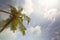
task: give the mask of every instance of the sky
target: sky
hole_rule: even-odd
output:
[[[24,37],[18,29],[15,33],[12,32],[8,29],[4,30],[1,34],[0,32],[0,40],[60,40],[60,1],[58,0],[7,0],[3,1],[5,0],[0,0],[0,4],[9,4],[13,5],[17,7],[20,6],[24,8],[23,13],[24,13],[31,18],[31,21],[29,25],[28,26],[26,22],[24,22],[25,27],[26,25],[27,31],[26,29],[26,34]],[[0,14],[1,18],[0,16],[0,20],[3,19],[7,18],[8,15],[4,14]],[[6,9],[7,11],[7,8],[5,7],[0,6],[0,9]]]

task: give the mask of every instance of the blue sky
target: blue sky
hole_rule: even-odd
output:
[[[16,6],[16,7],[21,6],[25,9],[24,10],[23,12],[32,19],[31,20],[31,21],[29,25],[28,26],[26,22],[24,22],[24,25],[27,27],[26,36],[23,36],[20,31],[17,30],[16,33],[12,33],[9,29],[4,30],[0,35],[0,40],[56,40],[54,39],[60,40],[60,4],[59,6],[60,2],[59,4],[60,1],[58,0],[7,0],[3,1],[5,0],[0,0],[0,4],[10,4]],[[0,19],[2,19],[3,17],[3,19],[7,17],[9,15],[4,14],[0,14],[1,18]],[[0,7],[0,8],[4,9],[8,9],[5,7]],[[6,32],[5,33],[5,31],[6,31]]]

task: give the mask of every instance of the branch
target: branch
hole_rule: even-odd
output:
[[[5,12],[3,13],[12,14],[8,12],[3,10],[0,10],[0,12]]]

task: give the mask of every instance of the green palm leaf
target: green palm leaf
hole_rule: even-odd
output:
[[[22,7],[18,7],[18,11],[21,15],[21,13],[23,10],[23,8]]]
[[[23,16],[26,21],[27,19],[28,25],[30,21],[30,18],[24,14],[21,15]]]
[[[7,27],[12,21],[12,19],[9,19],[0,31],[1,33],[6,27],[7,29]]]
[[[5,21],[3,20],[1,21],[0,22],[0,30],[2,27],[5,23]]]
[[[25,35],[26,28],[24,28],[26,27],[22,24],[21,23],[19,28],[23,35]]]
[[[11,29],[14,33],[16,29],[17,31],[18,20],[16,19],[12,21],[11,24]]]
[[[16,12],[17,11],[15,7],[11,5],[7,5],[10,7],[10,11],[12,12]]]
[[[25,35],[25,31],[26,29],[24,25],[23,24],[23,20],[21,16],[19,20],[19,26],[20,24],[19,28],[23,35]]]

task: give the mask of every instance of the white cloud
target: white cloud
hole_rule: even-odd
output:
[[[27,32],[29,36],[29,40],[38,40],[40,38],[41,34],[42,31],[40,26],[36,25],[38,26],[27,28]]]
[[[41,34],[41,30],[42,31],[40,26],[38,25],[34,27],[27,28],[26,33],[26,35],[24,37],[21,33],[21,32],[18,31],[18,35],[16,39],[21,40],[36,40],[40,39]],[[20,37],[20,38],[19,39],[19,37]]]
[[[41,27],[37,25],[38,26],[32,27],[31,26],[28,30],[30,33],[35,34],[40,34],[41,32]]]
[[[45,7],[47,8],[52,7],[53,7],[57,6],[58,2],[58,0],[42,0],[40,4]],[[40,2],[40,1],[39,0],[39,2]]]
[[[47,10],[44,14],[44,18],[47,18],[48,20],[55,21],[55,19],[58,14],[58,10],[55,8],[54,8]]]
[[[25,0],[25,4],[23,5],[24,9],[24,11],[23,11],[26,15],[30,15],[31,14],[33,10],[32,6],[33,4],[32,5],[32,0]]]
[[[35,0],[33,2],[34,13],[36,13],[36,15],[40,17],[41,14],[42,16],[43,17],[51,21],[55,21],[56,16],[58,15],[58,11],[57,7],[58,3],[58,0],[37,0],[39,1]]]
[[[0,40],[15,40],[17,33],[14,33],[8,29],[4,30],[4,31],[0,33]]]

